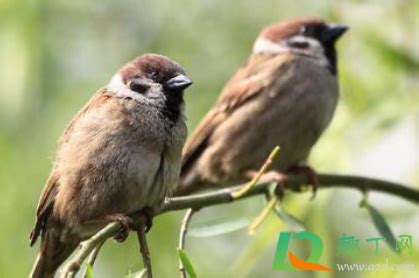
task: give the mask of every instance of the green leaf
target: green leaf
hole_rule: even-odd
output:
[[[186,250],[181,249],[177,249],[179,258],[182,263],[184,268],[187,273],[191,278],[195,278],[197,277],[196,273],[188,256],[185,251]]]
[[[227,273],[233,273],[235,277],[250,277],[250,272],[260,260],[268,247],[272,247],[273,244],[276,244],[276,240],[278,236],[279,231],[283,230],[287,230],[286,223],[279,220],[274,214],[270,214],[266,220],[263,226],[255,235],[251,237],[249,244],[243,247],[237,255],[237,257],[233,263]]]
[[[124,277],[127,278],[140,278],[145,277],[145,275],[147,271],[146,269],[143,269],[137,272],[131,273],[130,273],[126,276]]]
[[[88,263],[87,262],[86,267],[85,276],[83,277],[88,278],[93,278],[93,271],[92,266]]]
[[[368,211],[372,219],[375,226],[381,235],[386,238],[386,241],[390,248],[394,250],[396,249],[396,239],[388,224],[382,214],[375,208],[370,204],[367,204],[365,207]]]
[[[361,208],[368,208],[368,206],[371,206],[369,204],[367,195],[364,193],[363,199],[361,201],[359,205]]]
[[[304,223],[299,219],[285,210],[285,209],[280,203],[276,203],[278,204],[274,207],[274,210],[278,217],[287,224],[288,227],[293,231],[297,232],[306,230]]]
[[[208,237],[215,236],[232,232],[245,228],[250,223],[249,219],[242,217],[238,217],[240,218],[228,219],[229,220],[224,219],[220,220],[220,219],[213,221],[202,223],[198,225],[190,227],[188,230],[188,235],[195,237]]]
[[[374,53],[379,56],[384,62],[388,63],[391,67],[396,68],[400,68],[405,69],[416,74],[419,70],[419,62],[412,54],[398,46],[393,45],[385,39],[375,35],[368,33],[366,36],[368,44],[374,49]]]

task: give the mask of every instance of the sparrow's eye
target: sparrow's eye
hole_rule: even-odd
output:
[[[131,90],[136,92],[142,94],[146,93],[150,86],[148,83],[141,79],[133,79],[129,84],[129,86]]]
[[[147,75],[149,76],[147,77],[153,80],[157,80],[159,78],[159,74],[158,71],[154,70],[150,71]]]
[[[301,26],[299,29],[299,34],[304,35],[307,29],[306,26]]]

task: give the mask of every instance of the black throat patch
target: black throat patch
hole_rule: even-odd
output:
[[[181,112],[181,108],[184,101],[183,98],[183,92],[165,92],[166,98],[166,99],[161,111],[162,116],[170,121],[170,126],[173,126],[179,119]]]
[[[332,44],[323,44],[324,49],[325,53],[325,57],[327,58],[328,62],[328,68],[332,75],[336,75],[337,73],[337,60],[336,51],[334,43],[330,43]]]

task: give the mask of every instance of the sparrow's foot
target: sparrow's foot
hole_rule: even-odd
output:
[[[313,192],[311,199],[312,201],[316,196],[319,184],[319,181],[318,176],[315,170],[309,166],[296,165],[291,167],[290,167],[287,172],[288,173],[299,175],[305,175],[310,185],[312,186]]]
[[[275,186],[274,194],[280,199],[278,200],[282,200],[285,194],[285,190],[288,185],[288,177],[287,175],[277,171],[268,171],[261,177],[261,181],[271,182],[275,182],[276,184],[276,188]]]
[[[259,180],[261,182],[272,182],[276,183],[276,187],[274,192],[277,197],[281,200],[283,199],[285,192],[285,190],[288,184],[288,177],[286,174],[276,171],[269,171],[265,173],[264,173]],[[251,177],[256,174],[258,173],[254,172],[247,172],[247,176]]]
[[[153,225],[153,221],[154,213],[153,209],[149,207],[144,207],[146,208],[143,208],[142,212],[145,218],[145,231],[146,233],[151,229]]]
[[[129,234],[129,230],[134,230],[134,224],[132,220],[128,216],[121,214],[113,214],[105,217],[108,222],[119,222],[121,225],[121,227],[117,234],[113,237],[117,242],[121,242],[125,241]]]

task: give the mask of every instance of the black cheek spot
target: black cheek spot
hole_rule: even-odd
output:
[[[142,94],[146,93],[150,86],[146,83],[144,81],[137,79],[133,79],[129,84],[129,86],[131,90],[136,92]]]
[[[309,47],[309,43],[307,42],[303,42],[295,41],[290,43],[291,47],[302,49],[307,49]]]

